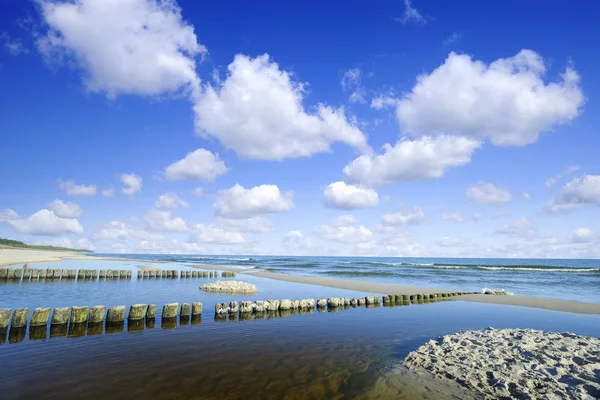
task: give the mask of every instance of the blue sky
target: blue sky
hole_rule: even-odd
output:
[[[328,2],[234,2],[225,7],[205,2],[144,0],[7,1],[0,17],[0,132],[0,235],[33,243],[75,246],[105,252],[161,253],[374,255],[387,256],[599,257],[600,141],[596,133],[600,120],[595,94],[600,90],[600,80],[595,73],[598,59],[592,38],[600,35],[595,19],[599,7],[591,2],[456,2],[434,1]]]

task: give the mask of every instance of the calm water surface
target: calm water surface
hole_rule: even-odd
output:
[[[243,275],[236,278],[257,284],[258,293],[253,296],[206,294],[197,288],[209,279],[79,282],[0,283],[0,307],[50,307],[99,304],[110,305],[141,303],[157,303],[159,313],[163,303],[201,301],[205,304],[202,319],[161,326],[160,314],[154,325],[122,327],[120,331],[111,333],[83,328],[41,336],[43,340],[31,340],[28,331],[20,343],[3,342],[0,346],[0,384],[3,399],[38,398],[89,399],[253,399],[450,398],[454,388],[405,376],[391,388],[385,375],[410,352],[432,338],[466,329],[518,327],[572,332],[600,337],[600,317],[514,307],[453,301],[428,304],[367,309],[363,307],[333,312],[315,312],[311,314],[285,314],[272,318],[245,320],[234,319],[214,320],[214,303],[223,301],[342,296],[353,297],[367,294],[329,288],[276,281]],[[135,268],[135,264],[111,264],[79,261],[75,265],[80,268]],[[69,268],[73,263],[51,263],[53,268]],[[186,267],[174,262],[157,266],[163,268]],[[458,390],[454,398],[466,398]]]

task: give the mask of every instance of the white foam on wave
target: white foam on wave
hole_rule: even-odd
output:
[[[503,267],[481,266],[477,266],[478,269],[497,271],[505,270],[512,271],[531,271],[554,272],[581,273],[594,272],[600,272],[600,268],[540,268],[518,267]]]
[[[436,265],[438,266],[433,266],[434,268],[443,269],[466,269],[469,267],[463,266],[445,265]]]
[[[507,290],[501,289],[491,289],[486,287],[482,289],[482,294],[499,295],[514,295],[514,293],[506,291]]]

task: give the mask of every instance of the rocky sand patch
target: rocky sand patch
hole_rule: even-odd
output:
[[[205,284],[199,288],[204,291],[213,292],[241,293],[253,293],[257,290],[255,285],[248,283],[240,281],[217,281],[217,282]]]
[[[413,372],[427,370],[437,378],[455,382],[483,398],[514,399],[600,399],[600,339],[576,335],[571,333],[557,333],[528,329],[501,329],[488,328],[480,331],[464,331],[430,341],[409,354],[402,364]]]

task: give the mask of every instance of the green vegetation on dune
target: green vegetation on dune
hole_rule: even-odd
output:
[[[76,249],[60,247],[53,246],[49,246],[29,245],[23,242],[15,240],[0,238],[0,249],[4,248],[13,249],[26,249],[39,250],[62,251],[89,252],[89,250]]]

